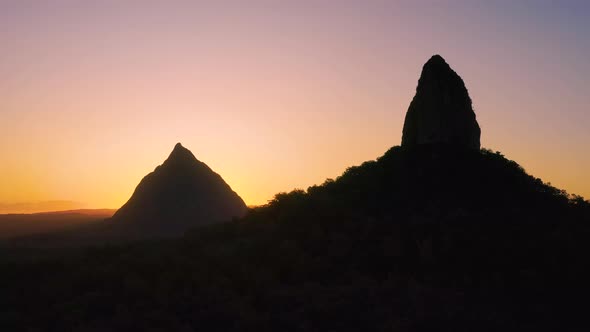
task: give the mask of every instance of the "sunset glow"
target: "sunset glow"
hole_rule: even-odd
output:
[[[404,115],[415,91],[422,64],[433,54],[441,54],[465,80],[482,130],[481,146],[501,152],[524,167],[527,172],[569,192],[590,198],[590,103],[589,24],[590,5],[580,1],[554,7],[550,1],[514,3],[510,1],[431,1],[427,7],[411,1],[292,1],[288,5],[281,1],[161,1],[157,2],[113,1],[89,2],[67,1],[9,1],[0,3],[0,213],[81,208],[118,208],[127,200],[142,177],[163,162],[178,141],[224,178],[248,205],[264,204],[278,192],[307,187],[338,176],[348,167],[379,157],[389,148],[400,143]]]

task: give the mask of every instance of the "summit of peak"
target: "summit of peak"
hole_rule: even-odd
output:
[[[171,164],[188,163],[192,164],[198,160],[196,158],[191,151],[184,147],[183,147],[181,143],[176,143],[172,151],[169,156],[163,164]]]
[[[438,54],[434,54],[426,63],[427,64],[446,64],[448,67],[448,65],[444,58]]]
[[[176,143],[172,151],[172,153],[187,153],[185,152],[191,153],[190,150],[189,150],[186,148],[179,142],[180,143]]]
[[[403,129],[402,146],[411,146],[425,144],[447,144],[476,149],[480,149],[480,137],[481,131],[472,107],[472,102],[467,89],[462,79],[439,54],[432,56],[424,65],[418,83],[415,95],[407,111]]]
[[[424,80],[430,78],[440,80],[447,80],[454,84],[461,79],[458,74],[454,71],[442,56],[436,54],[429,58],[429,59],[423,66],[421,75],[419,80]]]

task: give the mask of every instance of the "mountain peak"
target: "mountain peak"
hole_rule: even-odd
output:
[[[198,161],[191,151],[183,147],[181,143],[177,143],[174,147],[168,158],[165,161],[163,165],[168,165],[175,164],[173,165],[181,164],[185,164],[191,166],[198,162]]]
[[[151,173],[145,176],[136,188],[131,198],[114,214],[113,219],[123,221],[121,224],[137,234],[179,234],[191,227],[216,222],[229,220],[235,216],[242,216],[246,210],[246,206],[243,201],[218,174],[213,171],[204,163],[197,160],[190,150],[183,147],[181,143],[177,143],[167,159]]]
[[[189,153],[193,154],[189,150],[182,146],[183,145],[179,142],[180,143],[176,143],[173,149],[172,154],[184,154]]]
[[[415,95],[407,111],[403,131],[402,146],[412,146],[426,144],[442,144],[458,146],[476,149],[480,149],[480,136],[481,132],[472,107],[472,102],[462,78],[456,73],[440,55],[434,55],[424,64]]]
[[[448,65],[444,59],[443,57],[438,54],[434,54],[426,63],[426,65],[439,65],[443,64],[447,66],[449,66]]]

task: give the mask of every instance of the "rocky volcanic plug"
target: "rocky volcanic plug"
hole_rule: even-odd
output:
[[[411,146],[427,144],[441,144],[457,146],[473,149],[479,149],[481,132],[472,107],[472,102],[464,83],[460,76],[454,71],[450,67],[440,55],[433,55],[423,67],[414,98],[411,103],[407,112],[403,129],[402,146]]]
[[[179,234],[191,227],[206,224],[231,220],[232,217],[239,217],[244,215],[247,209],[244,202],[219,175],[212,170],[205,164],[197,160],[191,152],[178,143],[164,163],[142,179],[129,201],[120,208],[112,218],[119,226],[124,228],[131,233],[146,235],[170,235]]]

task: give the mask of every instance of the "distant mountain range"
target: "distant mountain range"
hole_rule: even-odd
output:
[[[101,221],[112,216],[116,210],[106,209],[82,209],[75,210],[48,212],[29,214],[0,214],[0,239],[3,239],[27,235],[40,234],[67,230],[79,226]]]
[[[63,211],[83,209],[85,204],[79,202],[66,200],[52,200],[50,201],[38,201],[30,202],[8,203],[4,203],[0,202],[0,214],[22,214],[41,213],[49,211]]]

